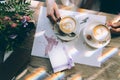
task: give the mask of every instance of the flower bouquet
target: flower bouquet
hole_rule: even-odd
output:
[[[19,47],[22,42],[34,27],[34,23],[32,22],[31,21],[32,16],[33,12],[34,11],[30,10],[29,6],[30,4],[31,3],[24,0],[9,0],[8,2],[0,3],[0,64],[3,61],[4,53],[8,51],[14,51],[16,47]]]

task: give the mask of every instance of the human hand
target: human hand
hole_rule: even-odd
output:
[[[120,21],[119,21],[115,23],[113,23],[111,27],[113,27],[110,29],[114,32],[120,33]]]
[[[54,0],[46,0],[47,10],[47,17],[52,21],[56,22],[60,19],[60,15],[57,4],[56,3]]]
[[[111,26],[111,32],[118,33],[120,33],[120,15],[118,15],[118,16],[113,19],[113,20],[108,23],[109,26]]]

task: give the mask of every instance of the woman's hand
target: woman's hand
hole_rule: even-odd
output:
[[[119,21],[115,23],[113,23],[111,27],[113,27],[110,29],[114,32],[120,33],[120,21]]]
[[[47,16],[49,19],[55,21],[53,22],[58,22],[56,21],[60,19],[60,15],[57,4],[56,3],[54,0],[46,0],[47,10]]]
[[[118,15],[118,16],[113,19],[113,20],[108,23],[109,26],[111,26],[111,31],[115,33],[120,33],[120,15]]]

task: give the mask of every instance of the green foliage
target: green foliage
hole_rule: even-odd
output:
[[[4,3],[0,3],[0,51],[2,51],[4,47],[5,52],[7,50],[14,50],[14,48],[15,48],[20,45],[17,44],[19,44],[23,41],[26,36],[31,30],[32,28],[33,30],[34,25],[31,21],[31,16],[32,18],[33,11],[29,8],[30,2],[27,2],[23,0],[9,0],[9,1]]]
[[[30,4],[31,3],[23,0],[9,0],[9,1],[4,3],[0,3],[0,16],[2,17],[4,15],[11,15],[16,13],[19,14],[24,15],[28,15],[32,16],[33,11],[31,11],[29,7]]]

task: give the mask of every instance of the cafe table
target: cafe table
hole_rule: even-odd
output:
[[[119,53],[120,49],[120,37],[118,36],[114,36],[116,37],[112,37],[110,42],[105,48],[103,51],[103,53],[104,53],[109,50],[113,48],[117,48],[118,50],[119,51],[115,54],[111,56],[111,57],[101,64],[101,67],[97,67],[81,64],[75,63],[75,66],[73,68],[62,71],[65,72],[65,76],[68,77],[69,77],[74,74],[79,73],[84,80],[120,80],[120,51]],[[45,67],[47,72],[50,74],[52,74],[53,73],[52,68],[50,62],[48,58],[44,58],[35,56],[31,56],[30,62],[27,67],[21,74],[16,77],[16,79],[20,80],[24,80],[25,76],[31,73],[36,69],[44,66]],[[90,10],[79,8],[68,6],[59,5],[59,8],[65,10],[69,10],[76,11],[82,13],[88,13],[97,15],[101,15],[106,16],[107,20],[108,21],[113,19],[113,18],[118,15],[115,15],[107,13],[101,12]],[[35,11],[33,17],[34,20],[36,25],[37,25],[38,18],[39,14],[40,7],[42,6],[46,6],[44,2],[36,1],[34,6],[33,4],[31,7],[31,9],[33,9]],[[29,39],[32,40],[30,44],[32,44],[32,41],[35,39]],[[34,37],[34,32],[33,35]],[[24,76],[23,74],[24,72]]]

